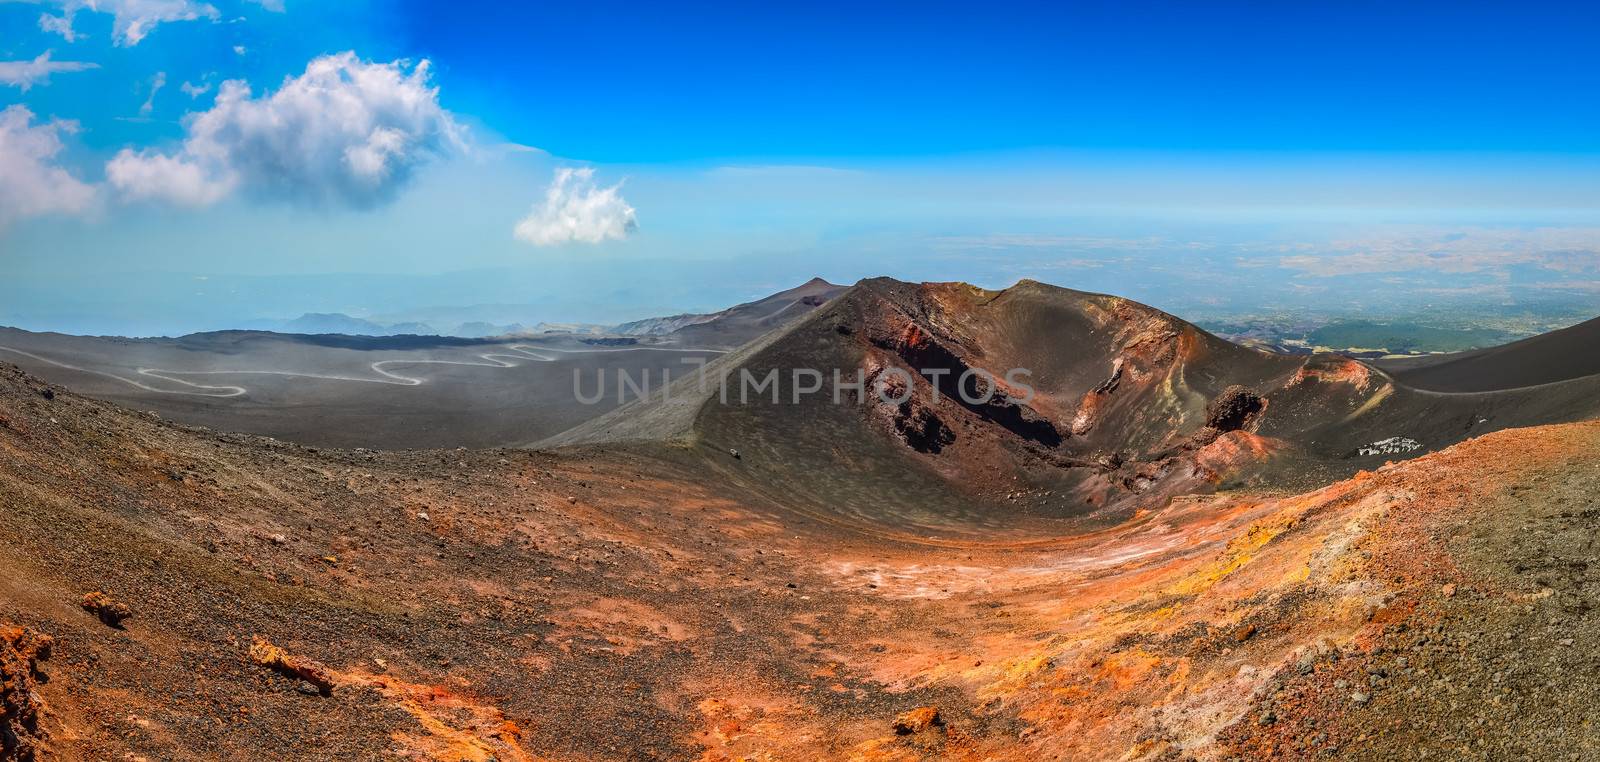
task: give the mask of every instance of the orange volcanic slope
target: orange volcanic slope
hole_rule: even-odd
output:
[[[1299,496],[1231,493],[1148,504],[1117,524],[1075,535],[923,537],[897,522],[847,522],[739,485],[720,453],[643,444],[545,454],[513,451],[320,452],[268,440],[182,429],[73,395],[6,369],[0,379],[0,618],[24,629],[3,631],[4,722],[57,759],[155,758],[698,759],[1128,759],[1349,756],[1377,759],[1422,748],[1448,758],[1591,755],[1599,695],[1583,675],[1594,658],[1591,495],[1600,482],[1600,423],[1503,431]],[[114,628],[79,603],[95,591],[132,612]],[[46,659],[37,634],[55,639]]]

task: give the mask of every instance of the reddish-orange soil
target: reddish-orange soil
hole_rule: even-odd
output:
[[[0,386],[0,621],[55,640],[49,662],[6,650],[7,722],[56,759],[1051,759],[1369,756],[1431,748],[1438,758],[1593,752],[1596,705],[1569,670],[1594,661],[1587,544],[1597,521],[1589,502],[1600,477],[1600,423],[1505,431],[1300,495],[1227,493],[1152,503],[1116,525],[1063,537],[940,539],[798,511],[718,477],[723,454],[694,446],[525,451],[321,452],[268,440],[184,429],[76,396],[6,369]],[[117,630],[79,604],[95,591],[130,609]],[[1262,447],[1238,432],[1207,447]]]

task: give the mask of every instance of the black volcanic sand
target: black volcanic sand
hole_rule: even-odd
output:
[[[619,375],[660,388],[667,374],[680,378],[695,371],[685,358],[710,359],[808,315],[846,289],[815,278],[801,286],[713,314],[693,317],[698,321],[662,335],[618,337],[548,336],[519,339],[477,339],[429,336],[292,335],[253,331],[221,331],[161,340],[71,336],[0,328],[0,359],[90,395],[194,425],[263,435],[319,446],[389,449],[518,446],[544,439],[614,409],[638,394],[634,387],[619,388]],[[249,393],[230,397],[197,395],[194,387],[140,373],[141,368],[170,371],[177,380],[206,385],[244,386]],[[415,386],[283,375],[291,373],[390,381],[369,367],[380,360],[389,372],[426,382]],[[498,354],[514,368],[460,366],[406,361],[423,360],[488,363],[480,354]],[[603,372],[606,394],[597,404],[581,403],[574,391],[574,372],[582,378],[583,397],[593,396]],[[554,363],[516,356],[517,345],[553,349]],[[268,373],[206,373],[221,370],[272,371]]]
[[[716,314],[706,321],[682,327],[672,332],[671,337],[685,345],[727,348],[735,348],[804,317],[817,308],[847,290],[846,286],[839,286],[818,278],[799,286],[756,301],[735,306]]]
[[[297,336],[254,332],[230,332],[151,340],[69,336],[0,329],[0,347],[10,347],[86,370],[75,370],[0,349],[0,359],[89,395],[193,425],[263,435],[316,446],[384,449],[511,446],[547,437],[619,406],[618,373],[640,380],[647,373],[658,387],[663,373],[683,374],[693,370],[682,358],[715,358],[716,352],[685,352],[588,345],[577,339],[498,341],[426,337]],[[246,387],[247,394],[229,397],[196,395],[194,387],[138,373],[141,367],[173,372],[172,377],[197,384]],[[585,396],[595,393],[598,375],[603,372],[608,392],[598,404],[581,404],[574,393],[574,372],[581,375]],[[558,348],[553,362],[541,362],[509,350],[513,345]],[[498,353],[512,368],[407,362],[421,360],[487,363],[480,355]],[[416,386],[371,381],[392,381],[369,367],[382,360],[388,372],[425,381]],[[356,381],[273,374],[299,373],[369,379]],[[269,373],[182,374],[221,370],[273,371]],[[137,388],[128,379],[162,391]],[[667,342],[662,347],[687,347]]]
[[[1600,353],[1594,350],[1600,343],[1600,318],[1501,346],[1467,352],[1423,357],[1375,361],[1375,365],[1387,371],[1404,384],[1425,390],[1459,393],[1496,391],[1559,383],[1600,373]],[[1551,389],[1547,393],[1558,397],[1569,396],[1574,392],[1566,389]]]

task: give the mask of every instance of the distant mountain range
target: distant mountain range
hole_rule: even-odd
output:
[[[478,338],[525,335],[568,334],[605,334],[622,332],[607,326],[577,323],[551,323],[541,322],[529,327],[519,323],[499,324],[487,321],[466,321],[443,329],[427,322],[409,321],[387,323],[338,313],[306,313],[295,319],[253,326],[282,333],[315,335],[334,334],[365,336],[385,336],[408,335]]]
[[[429,335],[439,333],[430,326],[420,323],[405,323],[386,325],[340,313],[307,313],[297,318],[283,323],[279,328],[280,332],[306,334],[388,335],[411,334]]]
[[[714,313],[689,313],[631,321],[615,325],[539,322],[530,327],[518,322],[498,322],[519,309],[516,305],[483,305],[459,308],[435,308],[424,311],[423,320],[413,319],[358,318],[342,313],[306,313],[295,319],[252,327],[284,333],[313,335],[334,334],[365,336],[417,335],[474,338],[509,336],[539,336],[553,334],[643,336],[675,335],[701,340],[713,346],[736,346],[822,304],[847,288],[816,277],[800,286]]]

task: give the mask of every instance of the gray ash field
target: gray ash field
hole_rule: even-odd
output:
[[[428,336],[299,335],[256,331],[225,331],[155,339],[74,336],[0,328],[0,359],[89,395],[193,425],[264,435],[317,446],[387,449],[512,446],[551,436],[617,407],[637,392],[618,385],[620,376],[659,387],[668,374],[679,377],[694,372],[692,361],[706,361],[807,314],[843,288],[815,279],[796,288],[717,313],[687,316],[688,322],[630,328],[638,333],[612,336],[543,335],[480,339]],[[603,381],[605,394],[589,402]]]

